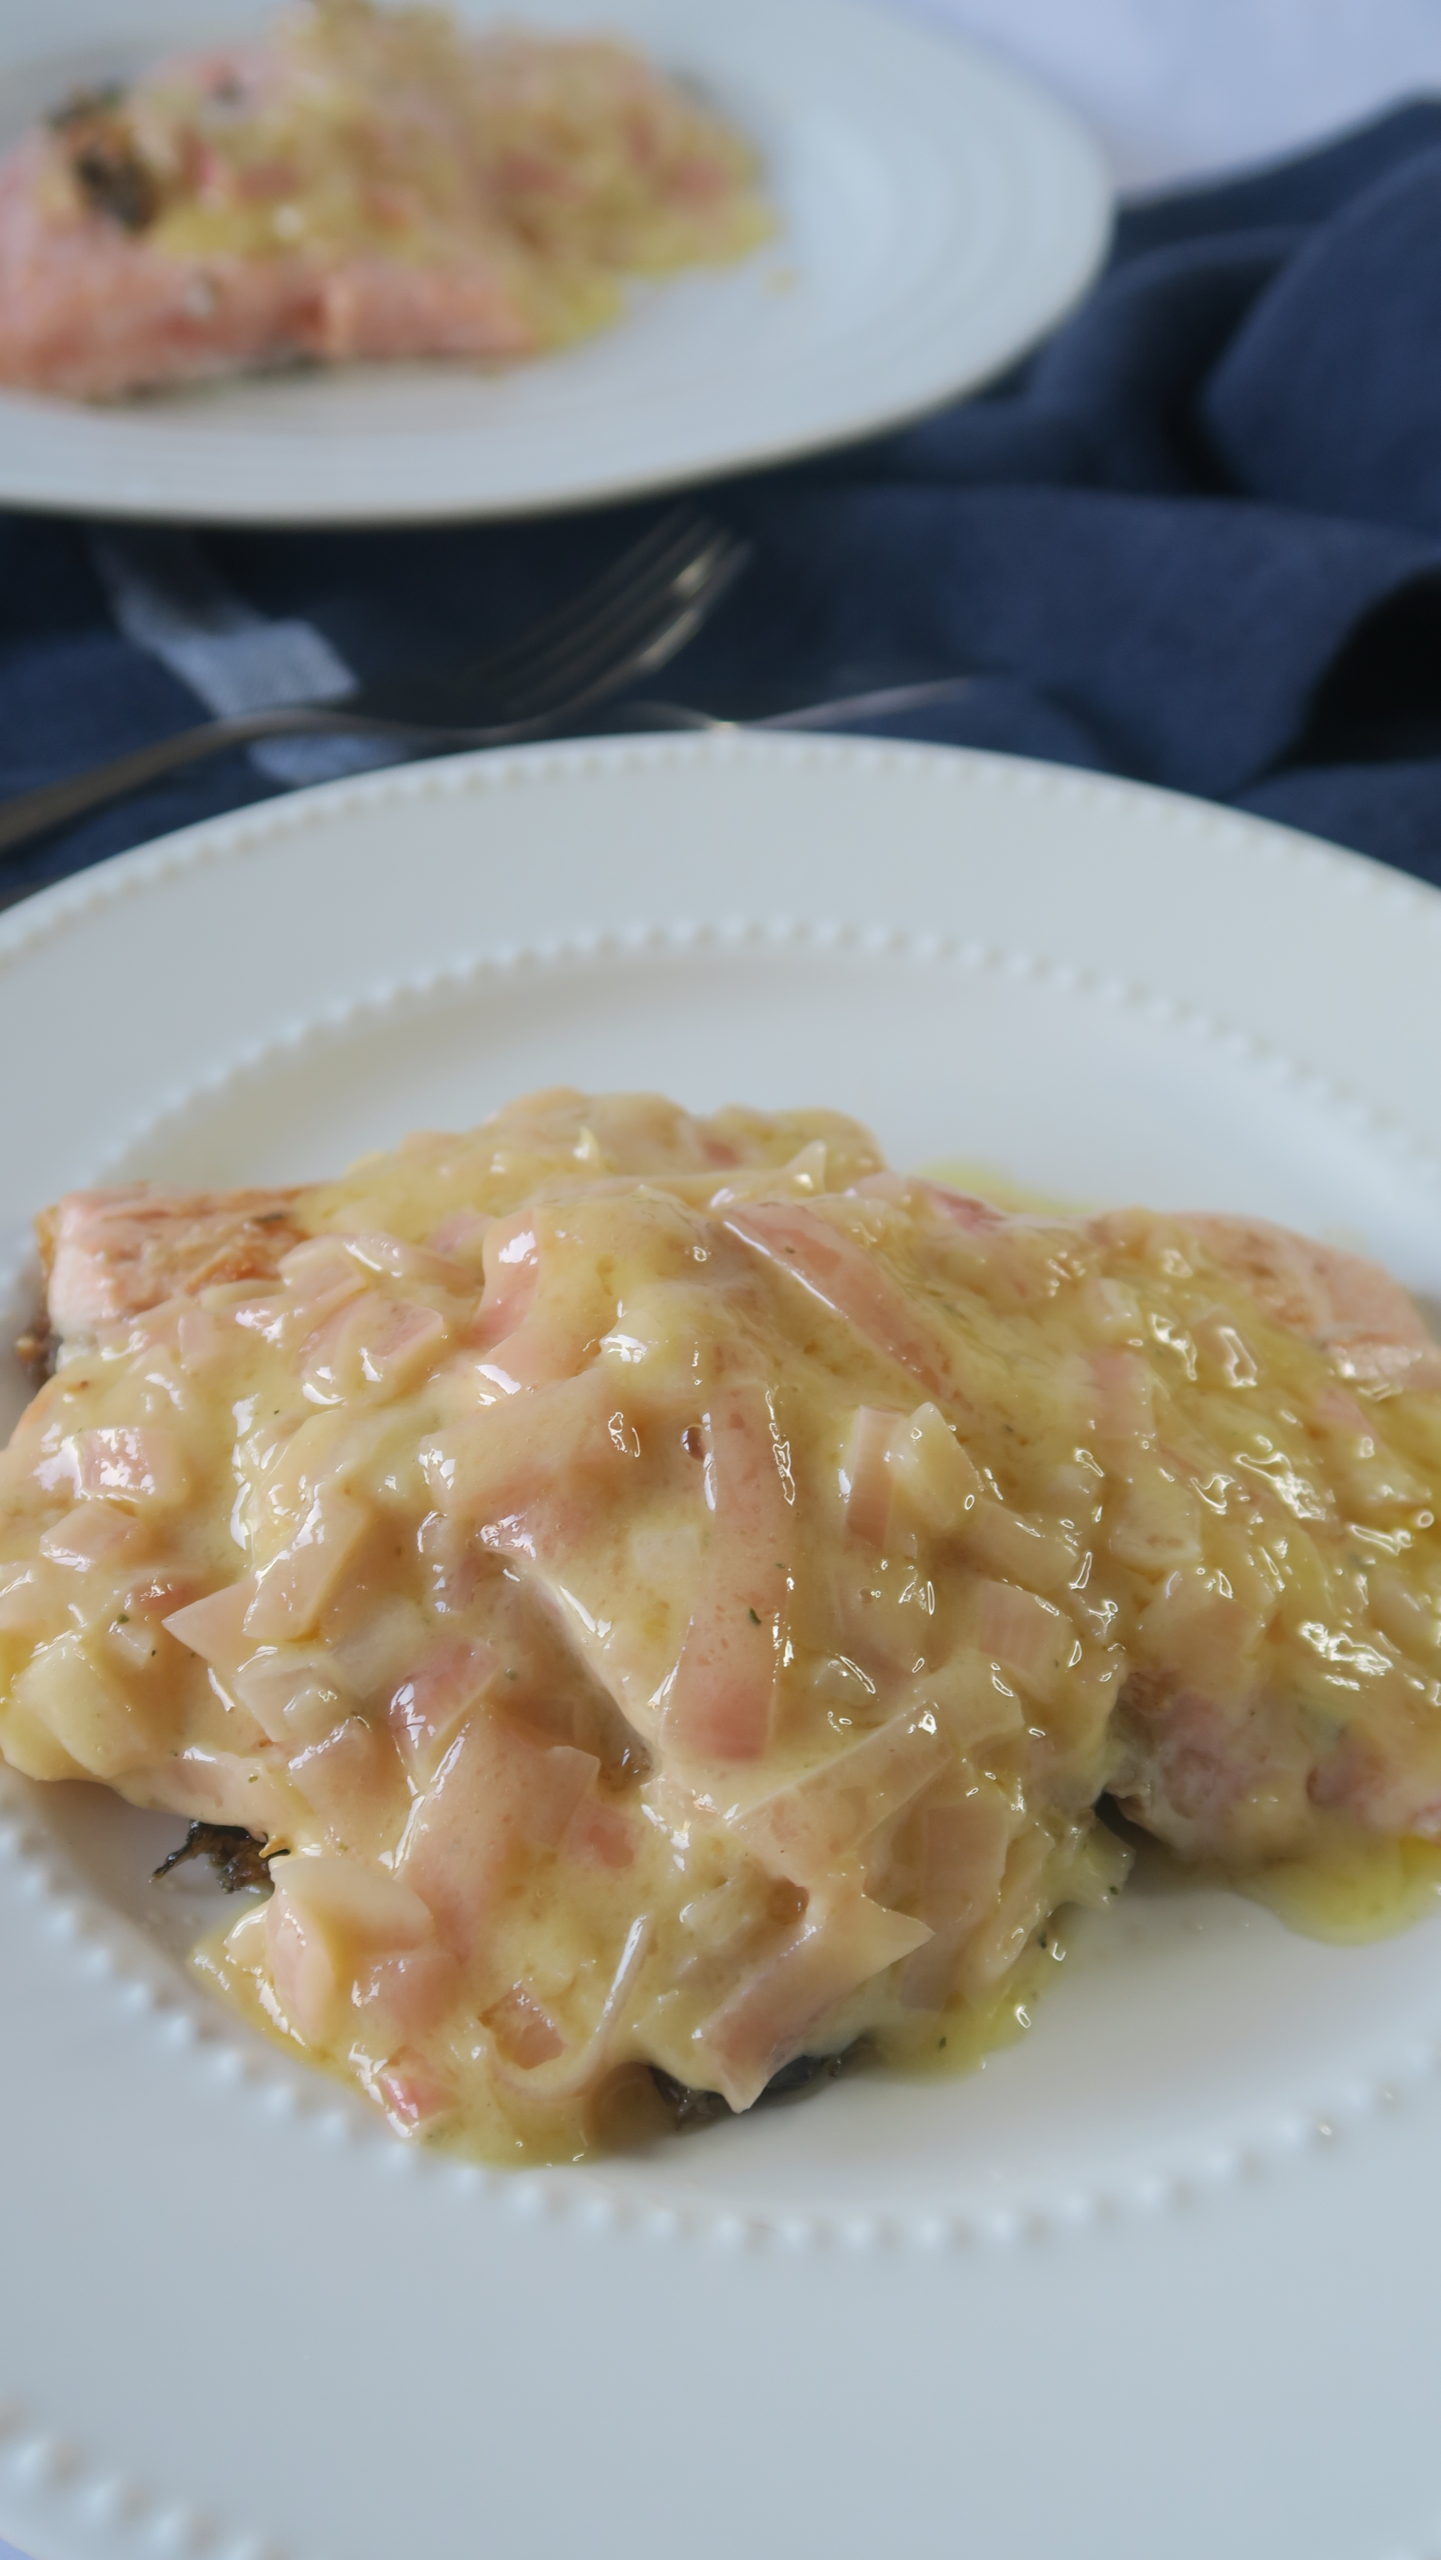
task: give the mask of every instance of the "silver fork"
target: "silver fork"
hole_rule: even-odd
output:
[[[747,720],[731,719],[671,700],[638,700],[621,707],[620,724],[627,729],[713,732],[792,732],[816,731],[940,706],[963,698],[975,682],[971,676],[961,676],[925,681],[797,706]],[[48,883],[30,882],[0,891],[0,914],[24,900]]]
[[[673,658],[706,620],[750,558],[750,547],[697,508],[673,509],[593,582],[509,649],[444,673],[378,679],[333,702],[281,705],[202,723],[61,781],[0,802],[0,852],[218,752],[285,735],[346,734],[386,741],[426,755],[543,738]]]

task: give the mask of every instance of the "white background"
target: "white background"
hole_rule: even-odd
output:
[[[1050,81],[1103,135],[1123,185],[1201,174],[1296,147],[1421,88],[1441,88],[1441,0],[908,0],[932,20],[957,26]]]

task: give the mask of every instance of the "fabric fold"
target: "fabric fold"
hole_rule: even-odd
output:
[[[1441,534],[1441,146],[1391,171],[1305,241],[1260,292],[1204,388],[1201,411],[1214,446],[1241,490],[1276,503]]]

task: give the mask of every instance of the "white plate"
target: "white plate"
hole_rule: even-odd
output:
[[[657,489],[855,439],[970,390],[1024,351],[1079,293],[1099,263],[1109,222],[1109,185],[1097,150],[1066,111],[979,51],[854,0],[511,0],[462,0],[462,13],[564,29],[593,23],[631,35],[667,66],[696,78],[760,145],[783,226],[777,240],[738,266],[636,291],[621,325],[587,344],[512,371],[407,364],[236,384],[106,412],[0,393],[0,502],[118,514],[279,523],[390,522],[537,511]],[[74,86],[272,15],[272,0],[61,0],[45,12],[0,8],[0,132],[13,132]]]
[[[1318,1947],[1219,1893],[1135,1891],[1090,1930],[1025,2042],[965,2081],[848,2081],[811,2101],[605,2165],[507,2176],[408,2151],[350,2097],[240,2029],[182,1975],[143,1874],[172,1831],[91,1796],[7,1782],[0,1810],[0,2527],[40,2560],[571,2560],[673,2545],[695,2560],[963,2552],[1004,2560],[1420,2560],[1441,2512],[1438,2450],[1441,1921],[1360,1951]],[[1367,1243],[1424,1291],[1441,1283],[1441,1107],[1436,1032],[1441,900],[1363,862],[1212,808],[1015,760],[850,742],[722,740],[586,744],[414,769],[273,803],[123,858],[21,909],[0,928],[0,1089],[8,1095],[0,1218],[18,1252],[25,1211],[70,1183],[114,1171],[263,1180],[318,1172],[415,1124],[463,1123],[536,1081],[653,1082],[693,1102],[822,1100],[868,1115],[900,1162],[963,1154],[1054,1192],[1250,1208]]]

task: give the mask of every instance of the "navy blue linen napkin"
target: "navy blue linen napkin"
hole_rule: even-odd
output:
[[[740,716],[921,679],[967,674],[973,681],[939,708],[872,726],[1118,772],[1227,801],[1325,834],[1441,884],[1441,101],[1420,100],[1297,160],[1246,177],[1125,207],[1107,272],[1072,319],[1008,381],[909,430],[813,464],[736,481],[714,493],[718,509],[755,539],[756,565],[664,682],[681,699]],[[0,516],[0,792],[42,783],[217,708],[342,689],[351,673],[500,643],[633,537],[649,511],[626,508],[567,522],[369,534],[185,534]],[[49,877],[182,822],[366,760],[355,746],[307,742],[206,765],[55,837],[9,867],[9,877]]]

